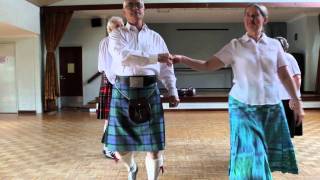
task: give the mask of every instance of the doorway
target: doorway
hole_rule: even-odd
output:
[[[59,57],[60,73],[59,77],[60,81],[61,106],[62,107],[81,107],[83,103],[83,95],[82,72],[82,47],[60,47],[59,50]]]

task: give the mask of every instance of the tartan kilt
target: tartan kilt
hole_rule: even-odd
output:
[[[124,152],[127,151],[149,151],[147,152],[164,150],[165,144],[165,131],[164,116],[163,109],[160,97],[160,92],[157,86],[157,83],[152,84],[143,88],[131,88],[127,85],[119,82],[116,82],[112,90],[112,97],[110,107],[110,111],[109,120],[107,128],[105,135],[106,144],[109,150],[112,151]],[[120,94],[119,90],[131,99],[134,99],[143,97],[147,97],[151,95],[148,99],[151,107],[151,117],[149,121],[142,123],[138,124],[132,121],[129,116],[128,107],[128,100],[121,94]]]
[[[108,119],[110,110],[110,104],[112,92],[112,85],[108,80],[105,74],[106,73],[103,73],[101,78],[101,82],[99,94],[98,103],[98,107],[96,111],[97,115],[97,119]]]
[[[230,132],[230,154],[229,179],[233,180],[238,179],[272,179],[271,171],[280,171],[283,173],[287,173],[298,174],[298,169],[293,145],[290,138],[290,134],[286,120],[284,109],[281,103],[273,105],[248,105],[237,100],[230,96],[229,97]]]

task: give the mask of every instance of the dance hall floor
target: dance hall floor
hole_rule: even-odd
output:
[[[0,180],[24,179],[28,180],[35,179],[85,179],[102,179],[106,180],[127,179],[127,173],[122,164],[104,158],[101,152],[102,145],[100,143],[103,122],[95,119],[95,115],[87,112],[75,112],[68,111],[51,115],[36,116],[32,115],[12,115],[0,114]],[[220,180],[227,179],[229,152],[229,128],[227,111],[173,111],[165,113],[166,121],[165,173],[160,176],[160,180],[198,180],[215,179]],[[320,180],[320,111],[308,110],[304,124],[304,137],[295,137],[293,141],[295,145],[300,171],[300,175],[273,173],[274,179],[279,180]],[[146,180],[144,161],[144,154],[138,153],[136,158],[139,166],[138,180]]]

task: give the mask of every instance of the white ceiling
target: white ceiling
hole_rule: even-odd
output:
[[[64,1],[62,0],[25,0],[28,1],[38,6],[43,6],[54,5],[52,4],[56,3],[60,1]]]
[[[13,38],[28,37],[36,35],[35,33],[18,28],[9,24],[3,23],[0,22],[0,38]]]

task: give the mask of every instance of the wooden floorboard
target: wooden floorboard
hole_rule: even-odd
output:
[[[105,159],[101,152],[102,147],[100,141],[103,122],[96,119],[95,113],[67,111],[49,115],[30,115],[0,114],[0,180],[10,179],[92,179],[121,180],[127,178],[127,173],[122,164]],[[229,127],[227,111],[177,111],[177,112],[165,112],[166,125],[165,173],[159,177],[163,180],[196,180],[215,179],[219,180],[228,179],[229,143]],[[307,110],[304,125],[304,136],[294,138],[294,142],[300,171],[300,175],[273,173],[274,179],[279,180],[315,180],[320,179],[320,110]],[[138,180],[146,178],[143,153],[138,153],[136,158],[139,168]]]

